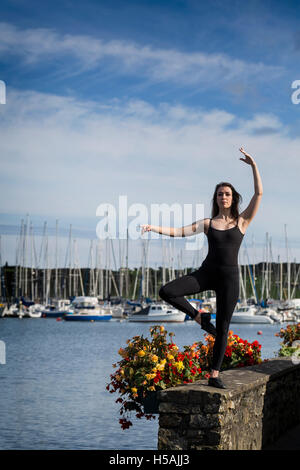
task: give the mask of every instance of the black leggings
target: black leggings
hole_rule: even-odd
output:
[[[223,360],[227,344],[228,333],[230,321],[239,296],[239,275],[238,266],[224,266],[202,265],[198,270],[172,281],[161,287],[159,294],[161,298],[179,310],[186,313],[194,319],[198,312],[183,295],[190,295],[209,290],[214,290],[216,293],[216,330],[217,332],[213,350],[212,369],[219,371]]]

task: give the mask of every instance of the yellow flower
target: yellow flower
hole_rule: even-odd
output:
[[[183,362],[181,361],[177,362],[174,363],[174,364],[179,372],[180,371],[184,368]]]
[[[147,388],[149,391],[155,391],[155,386],[151,386]]]
[[[167,356],[168,360],[173,361],[174,360],[174,356],[172,354],[168,354]]]
[[[164,370],[165,364],[161,364],[163,363],[157,365],[157,370],[160,370],[158,371]]]
[[[145,351],[141,350],[139,351],[138,352],[138,356],[141,357],[145,356]]]
[[[146,374],[145,376],[147,380],[151,380],[152,376],[152,374]]]
[[[152,362],[156,363],[158,360],[158,356],[154,355],[152,357]]]
[[[166,365],[166,359],[163,359],[163,361],[162,359],[160,363],[164,365],[165,363]]]
[[[120,373],[123,377],[125,373],[124,369],[120,369]]]
[[[137,388],[133,387],[132,389],[131,387],[131,391],[136,394],[137,392]]]
[[[163,333],[165,329],[164,326],[160,326],[160,332]]]
[[[125,358],[127,355],[126,351],[122,348],[120,348],[118,352],[118,354]]]

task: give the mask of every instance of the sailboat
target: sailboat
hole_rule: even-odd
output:
[[[100,307],[97,297],[83,296],[75,297],[71,304],[70,309],[63,317],[65,321],[108,321],[112,319],[112,314],[105,309]]]
[[[185,320],[186,314],[174,308],[163,303],[152,303],[147,306],[133,313],[129,314],[128,319],[129,322],[184,322]]]
[[[274,321],[270,316],[263,314],[258,314],[258,308],[253,305],[243,305],[245,306],[240,306],[236,308],[236,309],[233,313],[231,320],[231,323],[256,323],[254,324],[261,323],[270,324],[274,323]]]

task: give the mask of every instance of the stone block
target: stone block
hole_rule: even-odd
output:
[[[202,381],[161,391],[160,406],[160,423],[158,445],[158,449],[181,450],[249,450],[260,450],[275,440],[286,430],[300,422],[300,364],[294,365],[290,358],[276,358],[260,365],[238,369],[233,369],[222,372],[222,378],[227,387],[224,391],[210,387]]]

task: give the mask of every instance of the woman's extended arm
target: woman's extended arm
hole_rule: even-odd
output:
[[[195,222],[190,225],[178,228],[169,227],[165,227],[149,225],[141,225],[142,230],[142,234],[148,231],[152,231],[160,234],[167,235],[171,237],[185,237],[194,235],[200,233],[204,231],[204,218]]]
[[[261,179],[256,163],[252,157],[243,150],[242,146],[239,150],[245,155],[245,159],[241,158],[239,159],[252,166],[253,171],[254,185],[254,194],[247,208],[242,212],[240,216],[244,219],[246,225],[248,225],[254,217],[257,211],[260,204],[263,193],[263,188]]]

